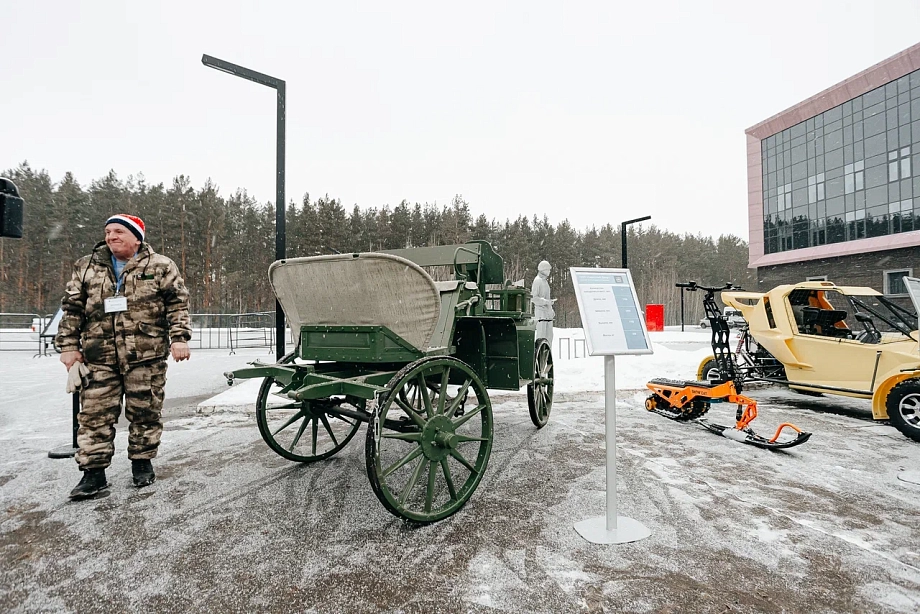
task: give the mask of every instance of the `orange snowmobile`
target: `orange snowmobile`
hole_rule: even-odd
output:
[[[659,378],[648,381],[647,386],[653,393],[646,400],[646,409],[678,421],[695,421],[710,431],[740,442],[768,449],[790,448],[806,442],[812,436],[790,423],[784,423],[779,426],[771,439],[755,433],[749,425],[757,416],[756,401],[742,394],[743,378],[736,368],[729,343],[730,327],[715,301],[714,294],[718,291],[735,289],[731,283],[721,287],[704,287],[692,281],[676,285],[690,291],[705,290],[704,307],[712,329],[712,346],[714,359],[719,367],[708,381],[678,380]],[[712,423],[703,418],[712,403],[732,402],[738,405],[735,427],[731,427]],[[790,439],[782,434],[787,429],[796,434]]]

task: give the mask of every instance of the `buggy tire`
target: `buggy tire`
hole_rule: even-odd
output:
[[[541,338],[536,345],[534,356],[534,381],[527,385],[527,394],[529,413],[533,423],[537,428],[541,428],[548,423],[553,401],[554,372],[551,348],[547,340]]]
[[[720,375],[717,362],[714,358],[711,358],[702,365],[697,375],[697,379],[700,381],[709,381],[719,379]]]
[[[890,390],[886,399],[886,407],[891,425],[912,440],[920,442],[920,378],[912,378],[899,383]]]

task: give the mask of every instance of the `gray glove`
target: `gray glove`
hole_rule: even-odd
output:
[[[89,368],[82,362],[75,362],[69,370],[67,382],[65,390],[68,393],[74,393],[85,385],[86,378],[90,372]]]

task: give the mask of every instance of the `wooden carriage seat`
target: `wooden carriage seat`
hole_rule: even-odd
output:
[[[411,261],[391,254],[363,253],[293,258],[274,262],[269,269],[270,284],[296,336],[303,325],[384,325],[421,351],[443,346],[443,333],[436,335],[443,318],[441,292],[426,271]]]

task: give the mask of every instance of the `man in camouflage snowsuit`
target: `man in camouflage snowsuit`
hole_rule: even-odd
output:
[[[162,432],[161,412],[163,404],[167,355],[171,353],[175,361],[188,360],[191,331],[187,291],[176,265],[170,258],[157,254],[145,240],[145,224],[137,217],[119,214],[108,218],[105,227],[105,241],[98,243],[91,254],[76,262],[62,302],[63,313],[55,343],[62,350],[61,361],[69,370],[81,362],[90,370],[83,380],[76,460],[84,476],[69,496],[74,499],[90,497],[107,488],[105,473],[114,453],[115,425],[120,414],[123,396],[126,418],[130,421],[128,451],[135,485],[141,487],[153,483],[155,476],[151,461],[156,455]]]

